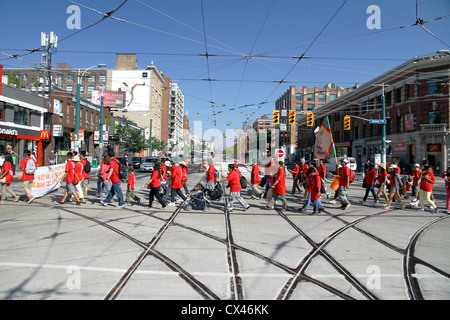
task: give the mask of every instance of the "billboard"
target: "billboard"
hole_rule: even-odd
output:
[[[125,103],[124,107],[129,111],[149,111],[150,97],[151,88],[150,81],[151,73],[146,70],[112,70],[111,83],[111,90],[117,91],[125,93]]]
[[[102,95],[104,97],[103,102],[104,107],[120,108],[124,108],[125,106],[126,92],[120,91],[109,91],[93,90],[92,93],[92,103],[99,105],[101,105],[101,99]]]

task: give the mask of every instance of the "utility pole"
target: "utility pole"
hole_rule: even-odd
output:
[[[52,31],[48,36],[45,32],[41,32],[41,48],[47,53],[43,53],[41,57],[41,66],[45,67],[47,71],[46,84],[48,87],[48,94],[50,98],[51,87],[52,83],[51,78],[51,57],[52,53],[56,51],[58,38]]]
[[[385,164],[386,164],[386,157],[387,153],[386,148],[386,117],[385,96],[385,86],[389,86],[388,84],[382,83],[374,86],[381,86],[382,88],[382,94],[381,98],[382,102],[382,121],[381,125],[382,133],[382,157],[381,162]]]

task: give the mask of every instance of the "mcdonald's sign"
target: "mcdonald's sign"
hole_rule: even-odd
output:
[[[40,133],[40,139],[43,140],[50,140],[50,130],[41,130]]]

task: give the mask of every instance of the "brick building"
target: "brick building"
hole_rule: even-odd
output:
[[[382,130],[380,124],[370,124],[369,119],[382,119],[382,85],[384,85],[385,98],[387,155],[399,158],[401,167],[409,171],[411,164],[427,159],[434,165],[435,171],[440,172],[449,165],[449,146],[447,137],[449,132],[450,109],[449,88],[450,66],[450,54],[447,50],[437,53],[416,57],[368,82],[343,97],[314,110],[315,124],[314,128],[306,127],[306,118],[301,118],[298,124],[298,146],[300,153],[304,156],[310,155],[314,144],[314,138],[313,129],[320,125],[325,116],[329,118],[338,155],[354,156],[359,164],[369,159],[374,160],[377,154],[381,154],[382,138]],[[343,118],[347,115],[351,117],[351,130],[343,130]]]

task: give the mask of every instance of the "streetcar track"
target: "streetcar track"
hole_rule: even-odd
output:
[[[306,281],[314,284],[344,299],[356,299],[346,293],[304,273],[314,258],[319,255],[326,259],[340,274],[360,292],[369,299],[379,299],[374,294],[360,283],[358,279],[354,276],[324,250],[324,247],[346,230],[351,228],[379,242],[404,256],[404,277],[407,284],[408,293],[411,299],[423,299],[417,280],[414,276],[414,264],[420,263],[429,267],[445,276],[450,277],[447,273],[413,256],[415,246],[421,234],[434,224],[448,218],[448,216],[441,217],[428,223],[420,228],[411,238],[407,248],[401,249],[355,226],[360,222],[382,214],[386,217],[399,217],[399,215],[391,215],[388,210],[369,215],[350,214],[346,216],[361,217],[352,222],[348,222],[340,218],[340,214],[334,215],[326,211],[326,215],[315,215],[319,216],[330,216],[344,223],[344,227],[335,230],[317,244],[290,220],[290,216],[299,217],[296,213],[283,213],[277,209],[277,214],[265,213],[258,214],[252,213],[239,213],[239,215],[246,215],[255,216],[259,215],[280,216],[286,221],[311,245],[312,249],[296,268],[292,268],[254,251],[234,243],[231,222],[231,214],[228,210],[228,198],[224,190],[224,212],[219,214],[224,214],[226,235],[224,239],[174,221],[184,206],[184,202],[180,204],[168,219],[154,215],[149,211],[125,209],[132,212],[136,212],[165,222],[149,242],[144,242],[102,221],[74,211],[66,207],[57,207],[60,209],[96,223],[117,233],[133,242],[144,249],[137,259],[124,274],[117,284],[110,291],[104,299],[117,299],[132,276],[144,259],[148,256],[152,256],[164,263],[167,267],[175,272],[205,299],[220,299],[215,293],[174,261],[154,248],[170,226],[177,226],[202,235],[226,245],[227,249],[227,259],[231,276],[230,285],[232,299],[244,299],[243,289],[236,252],[238,250],[248,253],[279,268],[291,276],[276,299],[289,299],[299,282]],[[106,210],[103,208],[85,208],[91,210]],[[401,215],[401,217],[417,217],[417,215]],[[195,212],[190,212],[186,214],[198,214]]]

